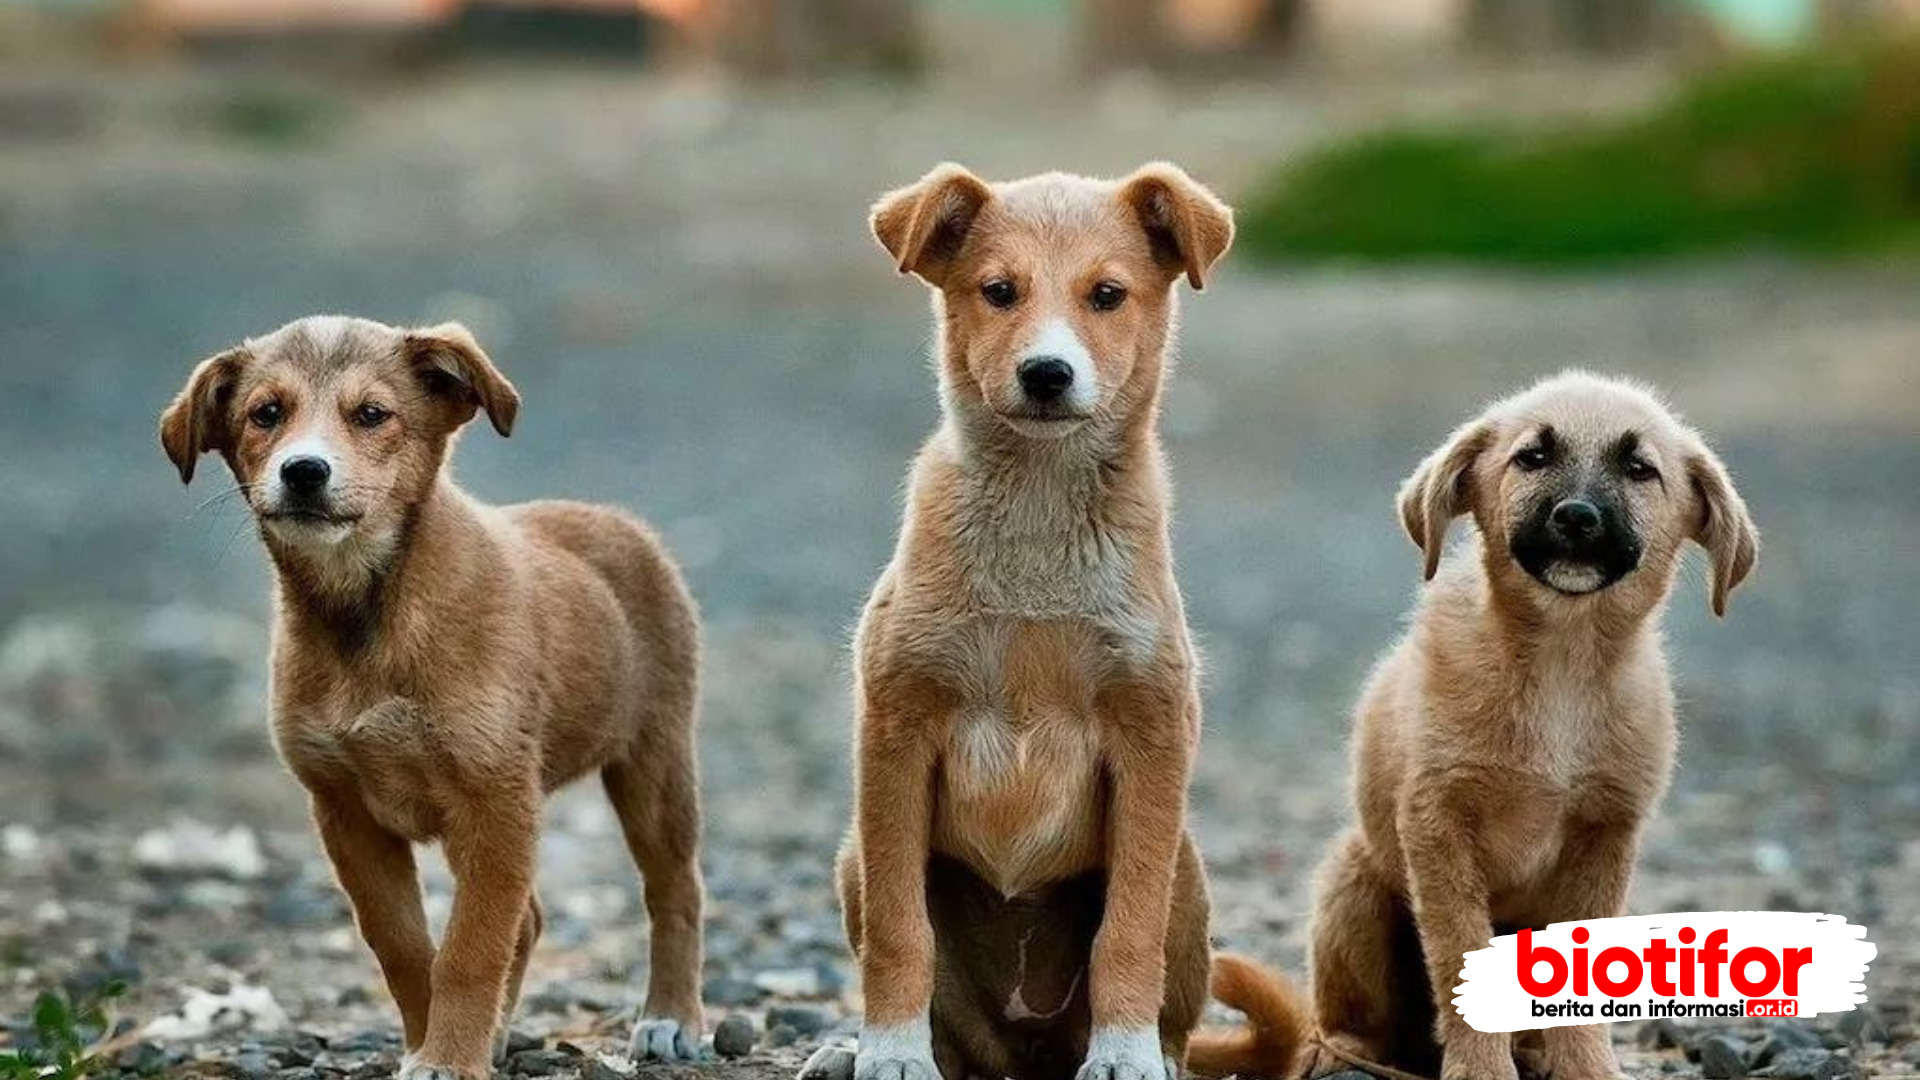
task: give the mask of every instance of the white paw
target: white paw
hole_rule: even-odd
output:
[[[633,1028],[630,1044],[630,1056],[637,1061],[693,1062],[701,1059],[700,1035],[683,1027],[678,1021],[665,1018],[642,1017]]]
[[[471,1080],[472,1073],[451,1066],[420,1062],[410,1055],[403,1059],[401,1066],[396,1076],[396,1080]]]
[[[796,1080],[853,1080],[855,1074],[856,1052],[852,1045],[841,1043],[830,1043],[820,1047],[810,1055],[797,1074]]]
[[[932,1055],[930,1022],[925,1017],[908,1023],[895,1025],[867,1026],[861,1032],[854,1062],[854,1080],[942,1080]]]
[[[1128,1028],[1106,1027],[1095,1029],[1090,1040],[1087,1057],[1076,1074],[1076,1080],[1178,1080],[1177,1074],[1162,1048],[1157,1027]]]

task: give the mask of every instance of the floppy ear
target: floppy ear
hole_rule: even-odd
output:
[[[230,405],[235,382],[241,367],[251,356],[243,345],[224,351],[204,360],[196,366],[187,383],[161,415],[159,423],[159,439],[164,450],[178,470],[183,483],[190,483],[200,454],[227,449],[227,417],[223,414]]]
[[[405,338],[405,349],[410,360],[422,376],[431,392],[449,397],[465,407],[456,424],[463,424],[471,418],[475,409],[484,409],[493,427],[503,436],[510,435],[520,404],[520,397],[511,383],[498,371],[467,328],[458,322],[448,322],[431,327],[409,331]]]
[[[1456,430],[1446,443],[1431,453],[1401,487],[1398,506],[1404,528],[1424,554],[1424,579],[1431,580],[1436,574],[1451,521],[1470,509],[1469,487],[1472,469],[1480,453],[1491,443],[1493,429],[1485,420],[1476,419]]]
[[[1142,167],[1123,182],[1119,197],[1135,213],[1151,242],[1156,258],[1179,274],[1183,273],[1194,290],[1203,289],[1211,267],[1228,250],[1234,235],[1233,211],[1210,191],[1172,163],[1156,162]]]
[[[1701,503],[1701,515],[1692,535],[1709,553],[1711,568],[1711,607],[1716,616],[1724,616],[1730,592],[1748,576],[1756,562],[1759,548],[1759,535],[1743,500],[1734,487],[1729,473],[1714,453],[1703,446],[1686,462],[1689,479]]]
[[[939,288],[981,208],[993,197],[987,184],[959,164],[942,163],[914,184],[887,193],[873,205],[869,222],[876,239],[893,257],[900,273],[914,273],[929,284]]]

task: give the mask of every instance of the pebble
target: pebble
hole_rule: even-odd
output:
[[[1699,1043],[1699,1062],[1703,1076],[1708,1080],[1739,1080],[1747,1075],[1748,1049],[1742,1042],[1728,1035],[1711,1035]]]
[[[731,1014],[724,1018],[714,1030],[713,1045],[715,1052],[725,1058],[738,1058],[750,1053],[756,1040],[756,1031],[752,1019],[742,1014]]]
[[[768,1008],[766,1014],[766,1023],[769,1029],[784,1026],[791,1028],[801,1037],[815,1036],[832,1025],[833,1019],[827,1011],[818,1007],[806,1005],[775,1005]]]
[[[279,1063],[263,1052],[254,1051],[239,1054],[228,1061],[228,1067],[231,1074],[246,1080],[268,1080],[279,1070]]]
[[[822,980],[818,971],[811,968],[770,969],[756,973],[753,980],[758,987],[770,994],[780,997],[813,997],[822,992]]]
[[[602,1056],[595,1055],[581,1070],[580,1075],[581,1080],[631,1080],[630,1074],[618,1068]]]
[[[1891,1040],[1885,1023],[1870,1005],[1855,1005],[1852,1012],[1839,1014],[1839,1033],[1847,1037],[1847,1041],[1864,1045],[1868,1043],[1883,1043]]]
[[[140,834],[134,841],[132,852],[134,862],[140,869],[152,872],[186,874],[211,874],[234,880],[249,880],[261,877],[266,872],[267,863],[255,832],[242,824],[222,830],[190,818],[184,818]]]
[[[1636,1045],[1644,1049],[1655,1050],[1668,1050],[1682,1047],[1685,1042],[1681,1031],[1672,1021],[1664,1018],[1658,1018],[1643,1024],[1636,1034]]]
[[[720,977],[707,981],[703,989],[704,1000],[720,1006],[733,1008],[756,1005],[769,995],[751,980],[734,977]]]
[[[1786,1052],[1796,1049],[1822,1049],[1823,1045],[1819,1035],[1805,1026],[1785,1021],[1777,1021],[1768,1025],[1766,1037],[1753,1056],[1753,1063],[1757,1066],[1767,1066]]]
[[[1781,1052],[1761,1074],[1781,1080],[1847,1080],[1858,1075],[1855,1064],[1845,1057],[1823,1048],[1796,1048]]]
[[[798,1080],[853,1080],[856,1054],[853,1047],[841,1044],[830,1044],[819,1048],[806,1060],[799,1073]]]
[[[787,1024],[779,1024],[769,1028],[766,1039],[767,1046],[771,1048],[781,1048],[793,1045],[799,1041],[800,1035],[797,1030]]]
[[[517,1075],[530,1076],[549,1076],[566,1066],[573,1060],[573,1056],[559,1050],[524,1050],[511,1056],[507,1064],[507,1071]]]
[[[509,1056],[525,1051],[541,1049],[544,1045],[542,1039],[531,1034],[522,1029],[512,1028],[508,1033],[506,1044],[506,1051]]]

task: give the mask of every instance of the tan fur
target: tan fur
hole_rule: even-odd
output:
[[[698,638],[695,610],[675,567],[647,527],[618,510],[559,501],[490,508],[459,491],[443,468],[454,432],[481,409],[503,434],[511,429],[520,399],[465,330],[456,324],[407,332],[360,319],[305,319],[204,362],[160,421],[163,446],[186,479],[201,452],[220,452],[258,519],[278,580],[272,659],[272,722],[278,748],[309,794],[319,834],[403,1016],[409,1076],[485,1077],[492,1042],[510,1014],[543,920],[532,883],[543,795],[586,772],[599,770],[645,880],[653,943],[646,1016],[674,1019],[696,1040],[700,1029],[701,903],[694,739]],[[335,527],[277,518],[267,468],[277,448],[318,439],[339,456],[341,484],[332,508],[353,519]],[[439,948],[429,939],[411,845],[441,841],[457,883],[451,919]],[[354,418],[370,402],[392,414],[372,427]],[[271,428],[255,421],[266,402],[282,409]]]
[[[930,1015],[942,1073],[1032,1077],[1074,1074],[1092,1026],[1158,1027],[1165,1054],[1178,1062],[1203,1002],[1206,959],[1204,877],[1185,828],[1186,791],[1200,723],[1195,660],[1168,554],[1168,485],[1155,427],[1180,276],[1199,286],[1232,237],[1230,211],[1176,168],[1155,164],[1118,183],[1057,174],[991,185],[949,164],[877,203],[872,228],[899,266],[934,288],[944,422],[915,461],[899,548],[871,597],[857,637],[857,808],[840,875],[850,937],[861,962],[869,1030]],[[1065,320],[1094,361],[1100,396],[1071,431],[1035,436],[1021,415],[1016,371],[1024,343],[1051,320]],[[1001,310],[982,300],[981,284],[997,277],[1018,283],[1021,302]],[[1127,300],[1112,312],[1091,308],[1088,291],[1103,280],[1125,286]],[[943,881],[930,910],[929,867]]]
[[[1569,372],[1495,404],[1428,457],[1403,488],[1399,505],[1407,531],[1424,552],[1429,578],[1409,632],[1373,673],[1358,706],[1353,754],[1357,824],[1336,841],[1320,873],[1312,950],[1314,1012],[1324,1049],[1301,1063],[1309,1076],[1338,1071],[1356,1057],[1422,1073],[1476,1080],[1516,1076],[1514,1039],[1467,1028],[1451,1005],[1465,952],[1483,947],[1495,932],[1622,914],[1641,827],[1665,790],[1674,754],[1676,713],[1657,623],[1688,539],[1703,544],[1711,558],[1711,604],[1717,613],[1757,558],[1758,535],[1723,466],[1700,438],[1643,388],[1615,380]],[[1590,478],[1623,433],[1638,433],[1638,452],[1659,476],[1618,486],[1624,510],[1645,544],[1638,568],[1599,592],[1567,596],[1530,577],[1509,553],[1509,540],[1528,507],[1536,505],[1552,474],[1519,469],[1514,454],[1550,427],[1570,469]],[[1555,1080],[1584,1080],[1621,1075],[1603,1028],[1557,1027],[1530,1036]],[[1453,559],[1438,558],[1451,519],[1470,513],[1477,535]]]

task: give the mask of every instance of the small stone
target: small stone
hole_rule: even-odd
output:
[[[509,1030],[506,1042],[506,1051],[509,1056],[525,1051],[541,1049],[544,1041],[522,1029],[514,1028]]]
[[[766,1045],[771,1048],[780,1048],[790,1046],[799,1041],[800,1035],[798,1031],[789,1025],[781,1024],[769,1027],[766,1038]]]
[[[817,1049],[805,1062],[799,1072],[797,1080],[853,1080],[856,1054],[852,1046],[841,1044],[828,1044]]]
[[[757,973],[752,980],[759,988],[774,996],[793,998],[816,997],[822,990],[820,974],[813,968],[768,969]]]
[[[230,1059],[227,1063],[229,1074],[245,1080],[269,1080],[277,1072],[279,1065],[269,1055],[259,1051],[248,1051],[240,1054]]]
[[[361,1054],[377,1052],[397,1044],[399,1038],[392,1032],[380,1029],[367,1029],[329,1041],[329,1048],[336,1052],[346,1054]]]
[[[1817,1033],[1802,1025],[1786,1021],[1777,1021],[1767,1026],[1767,1036],[1753,1056],[1753,1064],[1758,1067],[1769,1065],[1786,1052],[1795,1049],[1824,1049],[1822,1041]]]
[[[1739,1080],[1747,1075],[1747,1047],[1738,1040],[1728,1035],[1712,1035],[1701,1041],[1699,1046],[1700,1066],[1705,1080]]]
[[[750,980],[732,977],[722,977],[708,980],[703,989],[704,1000],[723,1007],[734,1008],[755,1005],[766,997],[767,993]]]
[[[517,1075],[542,1077],[551,1075],[570,1064],[574,1057],[558,1050],[537,1049],[524,1051],[511,1055],[507,1064],[507,1071]]]
[[[806,1005],[775,1005],[767,1008],[766,1023],[769,1029],[781,1026],[791,1027],[800,1037],[815,1036],[832,1025],[832,1017],[822,1008]]]
[[[583,1066],[580,1072],[580,1080],[631,1080],[630,1074],[616,1067],[603,1056],[596,1055]]]
[[[1853,1063],[1845,1057],[1823,1048],[1794,1048],[1781,1052],[1769,1067],[1762,1071],[1761,1075],[1773,1077],[1777,1080],[1849,1080],[1859,1075]]]
[[[1670,1050],[1682,1047],[1685,1041],[1678,1026],[1667,1018],[1657,1018],[1641,1025],[1636,1035],[1636,1045],[1643,1049],[1654,1050]]]
[[[755,1026],[751,1018],[742,1014],[730,1014],[721,1021],[714,1031],[713,1046],[716,1053],[725,1058],[740,1058],[751,1052],[756,1038]]]

